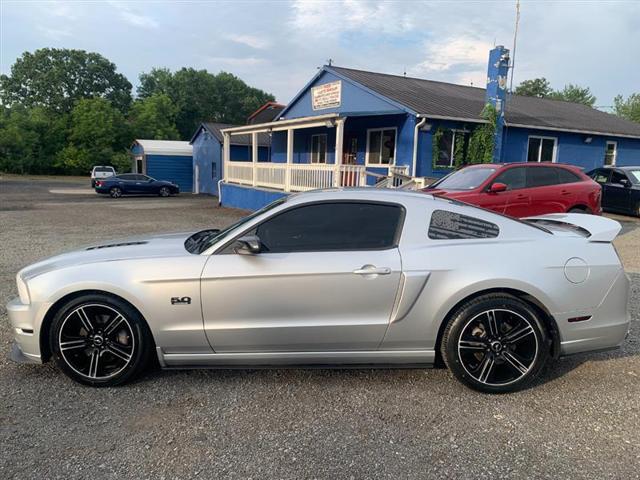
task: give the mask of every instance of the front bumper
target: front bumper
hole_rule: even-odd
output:
[[[23,363],[42,363],[40,344],[40,326],[43,315],[41,312],[45,312],[47,306],[40,304],[34,304],[26,305],[20,302],[20,298],[14,298],[6,306],[10,323],[13,331],[15,343],[12,351],[10,355],[11,359]]]

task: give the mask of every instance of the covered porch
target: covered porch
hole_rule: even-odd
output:
[[[224,137],[223,153],[224,169],[224,183],[285,192],[295,192],[334,187],[360,187],[369,186],[393,188],[409,188],[419,186],[419,182],[410,175],[411,152],[404,152],[407,143],[399,141],[406,132],[407,117],[403,115],[376,115],[349,117],[334,113],[229,128],[222,130]],[[251,135],[251,162],[233,159],[230,147],[233,135]],[[261,131],[271,134],[271,154],[268,161],[259,161],[257,136]]]

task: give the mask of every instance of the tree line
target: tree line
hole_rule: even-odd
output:
[[[54,174],[85,174],[95,165],[114,165],[118,171],[129,171],[131,164],[127,149],[135,138],[166,140],[189,140],[201,121],[217,121],[234,124],[244,124],[248,116],[266,102],[275,100],[273,95],[248,85],[233,74],[225,72],[215,74],[191,68],[183,68],[174,72],[164,68],[156,68],[141,74],[134,99],[132,85],[125,76],[117,72],[116,65],[99,54],[80,50],[47,48],[25,53],[13,64],[9,75],[0,75],[0,171],[15,173]]]

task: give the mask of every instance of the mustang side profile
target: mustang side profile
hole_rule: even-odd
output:
[[[209,230],[104,243],[44,260],[21,270],[16,277],[19,296],[7,306],[16,341],[10,355],[18,362],[44,363],[52,358],[67,375],[79,382],[95,386],[119,385],[140,373],[154,354],[163,368],[286,366],[430,366],[441,358],[459,380],[475,390],[498,393],[520,389],[536,378],[549,358],[619,346],[629,331],[628,280],[611,243],[621,228],[617,222],[596,215],[554,214],[520,221],[455,201],[419,193],[367,188],[315,191],[283,198],[223,230]]]

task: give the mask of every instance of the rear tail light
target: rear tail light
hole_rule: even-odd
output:
[[[102,182],[100,181],[96,181],[95,184],[97,186],[102,186]]]

